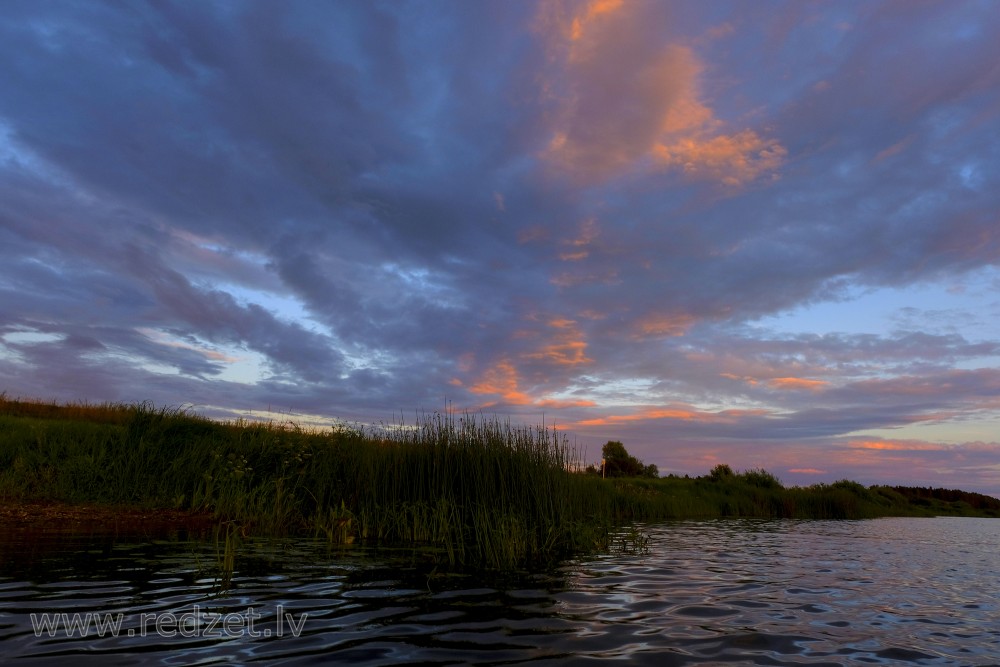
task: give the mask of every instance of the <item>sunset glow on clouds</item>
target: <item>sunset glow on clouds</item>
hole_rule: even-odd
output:
[[[540,5],[542,39],[550,59],[542,83],[553,133],[542,157],[575,178],[590,181],[617,177],[641,168],[671,167],[690,177],[735,186],[775,172],[787,152],[777,141],[760,137],[753,129],[740,129],[732,133],[701,100],[700,83],[704,67],[683,36],[668,39],[660,28],[674,10],[667,4],[656,7],[634,1],[598,0],[587,3],[544,3]]]
[[[1000,495],[1000,73],[1000,5],[993,3],[698,3],[598,0],[452,3],[429,9],[418,3],[8,3],[0,20],[0,391],[25,398],[184,404],[219,418],[277,410],[294,418],[381,422],[398,415],[451,409],[496,414],[515,422],[556,424],[593,462],[609,438],[665,473],[704,474],[716,463],[769,469],[788,484],[840,480],[954,487]]]

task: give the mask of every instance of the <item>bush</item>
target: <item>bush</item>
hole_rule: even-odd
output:
[[[726,464],[718,464],[710,471],[709,476],[710,480],[714,482],[728,481],[734,477],[734,473],[731,467]]]
[[[755,487],[767,489],[782,489],[783,485],[777,477],[771,473],[763,469],[749,469],[739,476],[745,483]]]

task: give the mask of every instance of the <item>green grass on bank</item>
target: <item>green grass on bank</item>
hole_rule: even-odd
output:
[[[503,569],[606,548],[614,528],[630,521],[681,518],[744,517],[857,518],[893,515],[958,514],[1000,516],[1000,501],[972,493],[948,497],[846,482],[787,490],[766,470],[736,474],[723,465],[701,478],[611,479],[567,471],[577,463],[563,436],[552,430],[513,427],[508,423],[470,418],[453,419],[436,416],[414,426],[367,430],[344,428],[312,433],[290,424],[220,423],[172,409],[155,409],[150,404],[57,405],[0,398],[0,497],[9,501],[47,500],[74,503],[99,503],[211,511],[221,520],[259,535],[311,534],[324,536],[333,543],[365,542],[427,545],[449,563]]]

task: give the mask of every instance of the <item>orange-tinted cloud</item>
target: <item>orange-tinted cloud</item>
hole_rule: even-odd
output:
[[[652,152],[664,165],[679,168],[687,175],[695,178],[719,181],[727,185],[736,186],[754,180],[767,173],[774,173],[784,160],[788,152],[777,141],[763,138],[748,129],[733,135],[723,135],[708,137],[698,135],[683,137],[655,145]]]
[[[595,239],[600,235],[600,231],[596,221],[592,218],[583,222],[580,226],[579,234],[574,238],[563,243],[568,249],[559,254],[559,258],[564,261],[578,261],[587,258],[590,254],[590,246]]]
[[[810,390],[815,391],[825,387],[829,384],[828,381],[791,377],[770,378],[767,382],[772,388],[786,390]]]
[[[591,24],[601,16],[618,10],[623,5],[623,0],[594,0],[588,3],[584,11],[573,19],[570,30],[570,40],[577,41],[583,37],[585,28]]]
[[[671,420],[694,421],[705,423],[734,423],[742,417],[753,417],[767,415],[769,411],[760,409],[746,410],[725,410],[718,412],[710,412],[681,407],[669,408],[647,408],[635,413],[624,415],[612,415],[578,422],[574,425],[578,427],[603,426],[624,423],[667,419]]]
[[[902,140],[882,150],[873,158],[873,162],[879,162],[902,152],[914,141],[914,136],[910,135]]]
[[[651,409],[639,413],[627,415],[614,415],[577,422],[576,426],[582,427],[591,426],[602,426],[637,421],[641,421],[661,419],[667,419],[690,420],[697,417],[697,413],[693,411],[680,409]]]
[[[795,468],[787,470],[789,473],[806,474],[826,474],[827,471],[814,468]]]
[[[586,355],[587,345],[583,333],[577,325],[576,321],[563,318],[554,318],[547,323],[549,328],[556,330],[550,333],[549,343],[542,346],[534,352],[524,353],[523,358],[531,360],[539,360],[562,366],[572,366],[591,363],[594,361]]]
[[[672,315],[652,315],[641,319],[636,322],[636,329],[635,338],[662,338],[683,336],[691,326],[698,322],[696,317],[681,313]]]
[[[905,462],[906,466],[914,468],[935,468],[942,459],[950,459],[956,462],[962,458],[961,447],[918,440],[887,440],[873,439],[847,441],[846,445],[829,454],[837,463],[845,465],[886,468],[886,478],[901,472],[894,469]],[[912,470],[908,470],[906,474],[912,474]]]
[[[851,441],[846,445],[850,449],[890,451],[936,451],[949,449],[948,446],[932,443],[920,441],[899,441],[877,440],[863,440],[859,441]]]
[[[209,360],[227,363],[234,363],[240,361],[240,358],[231,356],[209,348],[195,345],[174,339],[168,335],[152,329],[142,328],[137,330],[157,344],[177,349],[187,350],[198,354]]]
[[[744,382],[752,386],[756,386],[758,384],[758,380],[751,376],[740,376],[735,374],[729,373],[719,373],[720,377],[722,377],[733,380],[740,381]]]
[[[584,407],[594,407],[597,405],[594,401],[588,400],[572,400],[550,399],[543,399],[535,402],[534,405],[540,407],[561,408]]]
[[[749,375],[738,375],[734,373],[719,373],[719,377],[722,377],[739,382],[744,382],[752,387],[766,385],[772,389],[776,389],[784,391],[819,391],[828,387],[830,383],[825,380],[811,380],[807,378],[789,377],[782,377],[762,379]],[[771,369],[758,369],[762,371]]]
[[[776,171],[787,153],[776,140],[763,137],[749,129],[730,132],[704,101],[699,88],[703,65],[689,46],[665,43],[655,25],[666,18],[646,16],[650,12],[661,14],[663,9],[655,3],[628,3],[615,0],[601,0],[582,5],[559,2],[544,3],[536,25],[549,53],[549,66],[539,78],[543,97],[549,106],[550,139],[540,154],[553,168],[578,180],[596,182],[634,170],[657,166],[679,171],[691,178],[739,185]]]
[[[524,358],[544,360],[561,365],[574,365],[593,362],[593,360],[586,356],[587,342],[580,340],[574,340],[565,342],[553,343],[542,347],[538,352],[526,354]]]
[[[475,394],[490,395],[496,395],[507,404],[516,405],[527,405],[532,403],[533,399],[519,389],[519,377],[516,367],[508,360],[502,360],[485,372],[477,383],[469,387],[469,391]],[[484,407],[489,407],[497,402],[487,403]]]
[[[496,400],[491,400],[476,407],[481,408],[492,407],[501,404],[520,406],[530,405],[545,408],[559,409],[596,407],[596,403],[591,400],[582,399],[534,398],[521,388],[520,374],[514,363],[508,359],[504,359],[489,368],[481,375],[476,383],[467,388],[473,394],[496,397]],[[461,380],[454,378],[450,383],[456,386],[465,386]]]
[[[742,376],[731,373],[719,373],[720,377],[743,382],[751,386],[757,386],[763,383],[774,389],[783,390],[801,390],[818,391],[830,385],[828,381],[794,377],[779,377],[762,380],[752,376]]]

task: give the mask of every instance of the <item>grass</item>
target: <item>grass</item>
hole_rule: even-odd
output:
[[[425,545],[446,563],[482,568],[509,569],[611,547],[618,527],[635,520],[725,517],[863,518],[876,516],[957,513],[998,516],[1000,501],[974,508],[971,494],[950,499],[847,482],[786,490],[772,474],[759,470],[736,474],[724,465],[703,478],[607,479],[568,471],[578,464],[564,437],[552,429],[517,427],[498,420],[433,416],[416,425],[374,429],[340,428],[311,433],[289,423],[216,422],[178,410],[144,404],[62,405],[8,399],[0,394],[0,497],[12,501],[57,501],[213,512],[229,541],[237,535],[319,535],[336,545],[357,542]]]
[[[593,481],[566,472],[571,456],[563,438],[553,430],[517,428],[500,421],[435,417],[415,426],[370,430],[343,428],[320,433],[305,431],[292,424],[220,423],[175,410],[148,405],[56,406],[0,398],[0,497],[15,500],[49,500],[73,503],[90,502],[211,511],[221,520],[254,534],[316,534],[336,543],[360,542],[432,544],[449,563],[502,569],[606,546],[614,518],[593,513],[601,504],[590,497]]]

